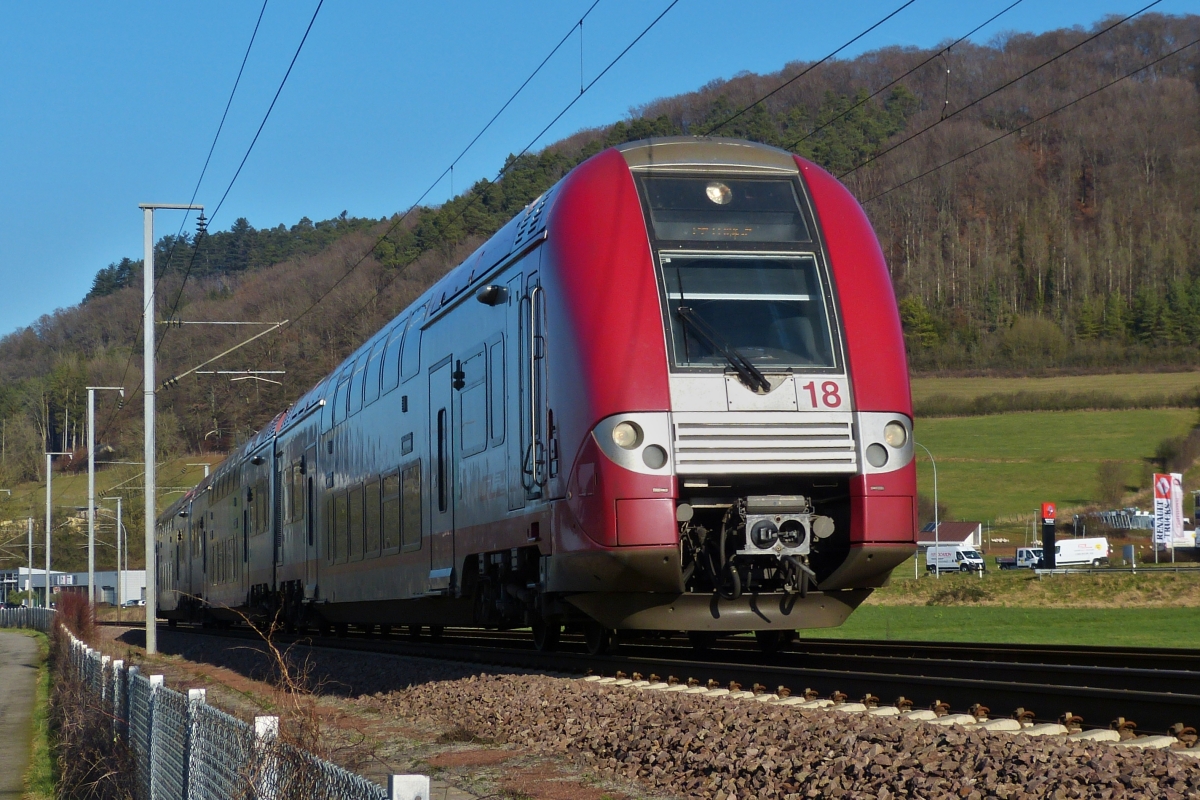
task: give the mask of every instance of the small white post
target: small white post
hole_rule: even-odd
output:
[[[256,796],[265,800],[274,800],[277,794],[279,778],[277,756],[273,746],[278,738],[279,732],[279,716],[255,716],[254,721],[254,731],[258,753],[259,772],[254,782],[256,786]]]
[[[388,792],[389,800],[430,800],[430,779],[427,775],[409,774],[394,774],[389,776],[388,785]]]
[[[206,704],[206,688],[190,688],[188,691],[188,699],[190,703]]]

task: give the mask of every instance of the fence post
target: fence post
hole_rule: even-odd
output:
[[[155,780],[156,770],[155,762],[157,758],[161,757],[154,746],[155,714],[155,702],[158,689],[165,686],[165,677],[161,674],[153,674],[149,676],[150,694],[148,705],[147,734],[147,740],[146,745],[148,753],[147,763],[148,771],[149,797],[145,800],[157,800],[159,793]]]
[[[122,706],[122,699],[124,695],[124,660],[116,659],[111,662],[113,687],[112,700],[113,734],[114,739],[123,736],[122,724],[124,720],[124,712]]]
[[[182,800],[191,800],[193,794],[191,761],[193,749],[193,744],[197,729],[197,706],[206,704],[206,688],[189,688],[187,695],[188,699],[185,744],[183,763],[185,771],[183,784],[184,788],[184,794]]]
[[[389,800],[430,800],[430,780],[429,776],[413,774],[394,774],[389,776],[388,783],[388,794]]]
[[[275,800],[280,780],[278,772],[280,763],[275,750],[279,732],[279,716],[254,716],[254,727],[256,759],[260,771],[254,776],[255,796],[264,800]]]

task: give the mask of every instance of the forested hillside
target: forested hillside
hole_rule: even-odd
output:
[[[195,375],[160,394],[163,449],[224,450],[267,421],[492,232],[576,164],[608,145],[654,135],[711,133],[752,139],[791,149],[840,175],[867,207],[883,244],[901,302],[913,366],[919,370],[1107,369],[1200,363],[1200,45],[1193,46],[1038,122],[1038,118],[1199,38],[1200,18],[1145,15],[1085,41],[1117,21],[1039,35],[1010,34],[985,45],[960,44],[947,51],[890,48],[818,66],[731,121],[736,112],[810,67],[796,62],[774,75],[744,74],[686,95],[654,101],[608,128],[581,132],[512,163],[501,181],[481,181],[444,206],[420,209],[402,220],[339,219],[256,230],[240,219],[230,231],[160,240],[160,315],[192,320],[291,320],[293,324],[224,359],[216,368],[286,370],[279,384]],[[87,298],[0,340],[0,481],[35,476],[45,443],[71,449],[81,444],[86,384],[135,386],[140,381],[140,261],[126,260],[101,269]],[[249,335],[244,328],[162,328],[159,378],[183,372]],[[119,454],[139,452],[140,393],[120,409],[102,397],[100,440]]]

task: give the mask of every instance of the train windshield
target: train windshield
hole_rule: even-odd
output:
[[[801,211],[793,180],[779,178],[757,179],[728,177],[642,176],[640,182],[656,239],[669,241],[786,242],[804,242],[812,240],[808,226]]]
[[[827,368],[836,366],[828,315],[815,256],[801,253],[764,253],[690,252],[674,251],[660,255],[676,367],[724,367],[731,361],[730,353],[765,371],[792,367]]]

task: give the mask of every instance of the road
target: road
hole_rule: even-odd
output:
[[[23,792],[23,777],[26,771],[30,754],[32,714],[34,704],[39,655],[37,641],[32,637],[10,630],[0,629],[0,730],[5,731],[5,745],[0,750],[0,800],[19,800]]]

